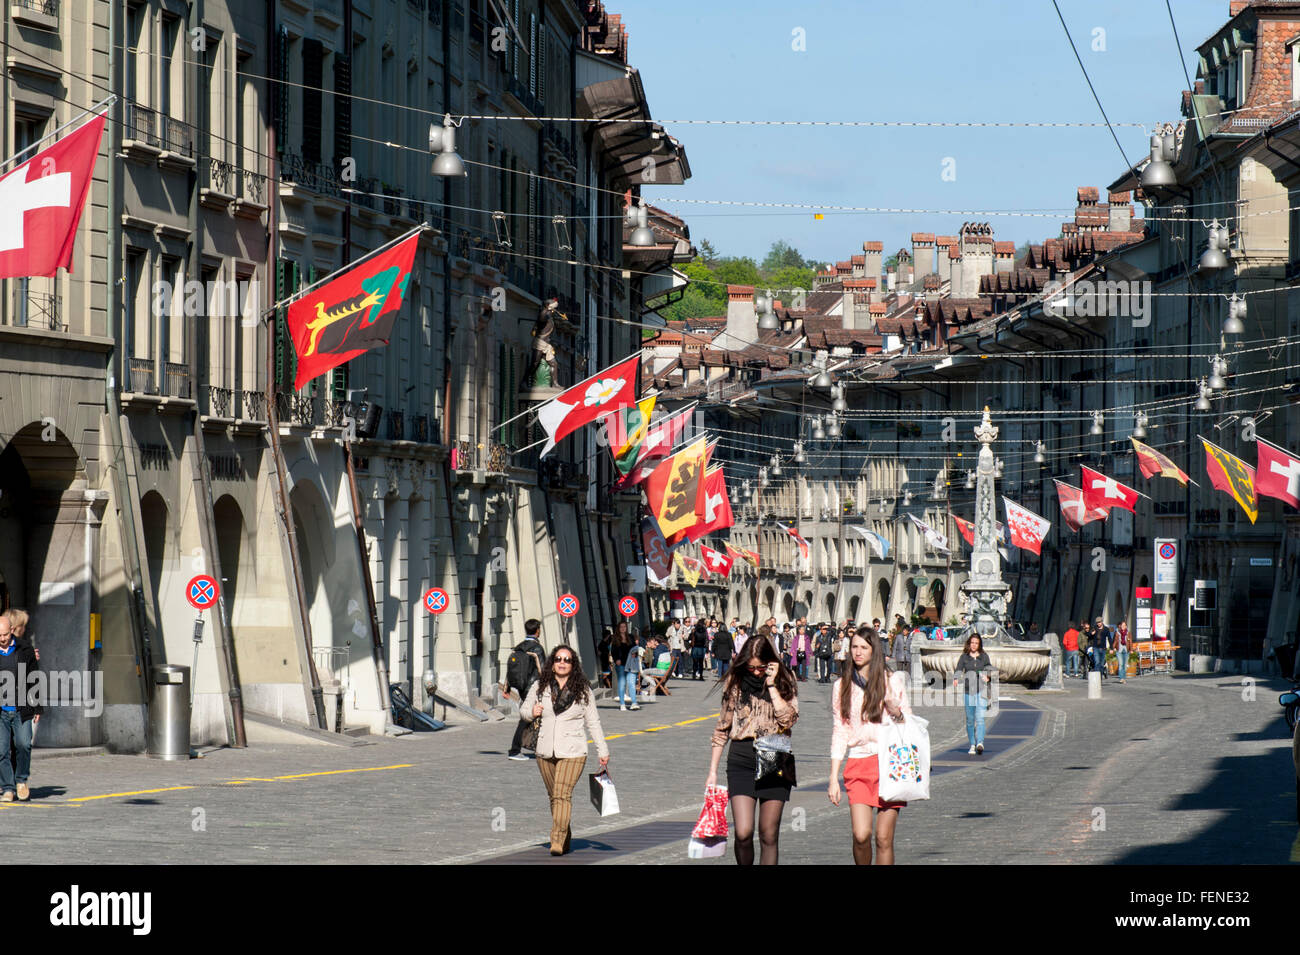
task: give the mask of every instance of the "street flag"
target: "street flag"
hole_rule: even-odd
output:
[[[671,454],[676,441],[681,438],[697,406],[692,404],[650,425],[644,438],[637,449],[635,462],[630,470],[614,486],[621,489],[637,485],[648,478],[658,465]]]
[[[806,565],[810,565],[810,546],[808,541],[803,537],[799,533],[793,525],[786,528],[787,533],[793,538],[797,545],[802,559]]]
[[[653,517],[646,515],[641,520],[640,529],[643,552],[648,573],[660,585],[670,577],[672,569],[672,563],[667,545]]]
[[[740,556],[756,570],[758,570],[760,563],[760,556],[753,551],[742,548],[740,550]]]
[[[1073,531],[1077,533],[1082,525],[1107,518],[1109,513],[1108,509],[1098,508],[1089,509],[1085,504],[1082,490],[1059,480],[1055,481],[1063,522]]]
[[[37,153],[0,178],[0,278],[54,276],[59,266],[71,273],[75,237],[88,193],[105,123],[105,116],[101,114]]]
[[[926,523],[909,514],[908,517],[916,527],[922,531],[925,540],[935,551],[949,552],[947,536],[938,532]]]
[[[708,534],[734,526],[735,521],[728,498],[722,466],[707,469],[701,487],[702,511],[697,512],[697,523],[686,532],[686,539],[695,541]]]
[[[1257,466],[1255,488],[1257,494],[1281,500],[1293,507],[1300,508],[1300,459],[1278,446],[1257,438]]]
[[[1041,554],[1041,543],[1051,528],[1051,522],[1039,515],[1011,501],[1004,496],[1003,501],[1012,544],[1037,554]]]
[[[1113,507],[1120,507],[1135,513],[1135,504],[1140,496],[1140,492],[1081,464],[1083,502],[1087,509],[1102,509],[1108,511]]]
[[[696,587],[699,583],[701,567],[702,565],[694,559],[678,553],[674,555],[674,560],[677,566],[681,571],[689,587]]]
[[[724,577],[728,577],[733,563],[733,559],[701,543],[700,551],[705,567],[710,571]]]
[[[395,319],[402,305],[422,228],[416,228],[407,239],[335,273],[336,277],[318,286],[288,306],[287,323],[297,359],[294,389],[298,390],[311,380],[375,347],[388,344]]]
[[[537,408],[537,419],[547,433],[547,442],[540,453],[543,457],[553,449],[558,441],[574,431],[610,412],[636,404],[635,390],[640,357],[637,353],[582,381]]]
[[[1132,437],[1130,439],[1134,448],[1142,475],[1149,479],[1159,474],[1176,480],[1186,486],[1190,477],[1173,463],[1172,459]]]
[[[951,515],[960,533],[967,543],[973,548],[974,546],[974,524],[955,515]]]
[[[889,552],[890,542],[881,535],[860,525],[850,524],[848,526],[862,535],[870,546],[878,559],[886,559]]]
[[[1206,453],[1205,466],[1213,487],[1231,495],[1254,524],[1258,516],[1258,506],[1255,488],[1255,471],[1243,461],[1201,437]]]
[[[650,510],[658,522],[661,531],[669,544],[676,543],[696,521],[695,507],[705,465],[706,438],[702,436],[686,448],[661,462],[647,480],[645,490]]]
[[[615,466],[621,475],[627,474],[635,466],[640,446],[645,436],[657,399],[655,394],[638,401],[635,406],[606,415],[603,421],[606,436]]]

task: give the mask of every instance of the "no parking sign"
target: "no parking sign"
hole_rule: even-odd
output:
[[[621,614],[627,618],[634,616],[637,612],[638,608],[638,602],[634,596],[628,595],[620,599],[618,607]]]
[[[197,610],[203,611],[211,608],[216,602],[219,595],[219,586],[214,578],[205,574],[194,576],[186,585],[186,599]]]
[[[569,592],[560,596],[557,601],[557,609],[560,614],[567,618],[571,618],[577,614],[579,609],[579,601],[577,597]]]
[[[433,587],[425,592],[423,599],[424,606],[429,613],[436,615],[443,613],[447,608],[449,604],[448,593],[444,590],[437,587]]]

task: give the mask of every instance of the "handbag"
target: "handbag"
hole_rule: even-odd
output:
[[[536,717],[529,722],[522,735],[521,740],[521,748],[527,749],[535,752],[537,747],[541,724],[541,717]]]
[[[601,772],[589,775],[590,797],[593,805],[601,817],[619,814],[619,803],[615,787],[611,777],[606,770]]]
[[[903,802],[929,799],[930,749],[927,719],[908,714],[903,721],[897,723],[887,719],[881,727],[877,754],[879,777],[878,795],[882,802]]]
[[[772,784],[784,783],[793,786],[797,785],[795,766],[791,737],[784,734],[773,734],[756,738],[754,744],[756,767],[754,780],[758,783],[768,780]]]

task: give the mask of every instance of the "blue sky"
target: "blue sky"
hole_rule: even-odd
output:
[[[640,70],[655,119],[825,119],[943,121],[1098,121],[1102,120],[1050,1],[934,0],[930,3],[830,2],[607,0],[606,9],[621,14],[630,32],[629,60]],[[1103,188],[1123,171],[1125,165],[1106,127],[1066,129],[956,129],[673,126],[667,129],[685,144],[694,175],[685,186],[646,189],[649,200],[686,217],[694,242],[706,237],[723,253],[762,257],[775,239],[784,239],[820,262],[849,258],[865,240],[882,240],[887,255],[910,242],[911,231],[952,234],[969,215],[828,214],[818,222],[810,212],[755,216],[758,210],[674,205],[671,197],[928,209],[1011,210],[1072,210],[1078,185]],[[1184,79],[1167,11],[1162,0],[1057,0],[1111,121],[1145,125],[1116,130],[1131,163],[1145,156],[1152,124],[1177,120]],[[1228,0],[1174,0],[1173,6],[1188,72],[1195,78],[1193,49],[1227,20]],[[1058,233],[1063,214],[1047,218],[988,217],[998,239],[1038,241]],[[794,29],[804,30],[806,52],[792,50]],[[947,159],[955,179],[942,178]]]

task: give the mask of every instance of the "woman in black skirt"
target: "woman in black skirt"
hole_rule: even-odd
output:
[[[754,864],[753,840],[756,814],[761,848],[760,864],[775,865],[778,861],[778,838],[784,805],[789,799],[793,781],[775,774],[756,781],[755,738],[771,735],[789,735],[799,715],[795,680],[791,671],[781,663],[771,643],[765,639],[746,640],[726,676],[717,683],[723,688],[719,719],[712,737],[711,763],[706,785],[715,785],[723,747],[730,741],[726,771],[735,838],[734,852],[738,865]]]

